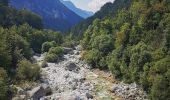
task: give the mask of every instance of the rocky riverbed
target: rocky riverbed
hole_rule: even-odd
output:
[[[89,66],[84,62],[80,60],[81,56],[80,57],[81,51],[81,50],[79,46],[78,45],[75,49],[65,48],[65,53],[62,60],[57,63],[47,63],[47,65],[42,68],[42,72],[41,83],[36,87],[29,91],[27,91],[28,95],[28,97],[33,99],[34,100],[86,100],[147,100],[146,98],[146,94],[143,92],[141,88],[134,83],[132,84],[125,84],[121,82],[118,82],[114,79],[109,71],[101,71],[97,69],[90,70],[90,66]],[[36,59],[37,63],[41,65],[44,59],[45,55],[46,54],[41,54],[43,55],[34,56],[34,59]]]

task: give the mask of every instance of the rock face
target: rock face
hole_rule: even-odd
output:
[[[87,11],[81,9],[76,7],[71,1],[67,1],[61,0],[60,1],[71,10],[73,11],[78,15],[84,18],[87,18],[93,15],[93,12]]]

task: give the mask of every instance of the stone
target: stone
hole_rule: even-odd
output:
[[[13,97],[12,100],[21,100],[21,98],[19,97]]]
[[[91,93],[86,93],[86,97],[89,99],[93,99],[93,95],[89,94]]]
[[[20,95],[24,94],[24,90],[22,88],[18,87],[16,87],[18,95],[19,94]]]
[[[68,73],[63,76],[67,79],[68,77],[69,79],[69,74]]]
[[[75,51],[75,55],[79,55],[81,53],[77,51],[76,53]]]
[[[44,68],[48,67],[48,65],[46,61],[44,61],[41,65],[42,68]]]
[[[20,99],[22,100],[26,100],[26,95],[20,95]]]
[[[47,95],[49,95],[53,92],[52,91],[49,85],[45,84],[40,85],[42,86],[45,91],[46,96]]]
[[[44,84],[40,85],[42,86],[38,86],[34,88],[30,91],[28,91],[28,95],[31,99],[35,100],[39,100],[41,97],[46,96],[46,94],[50,93],[51,91],[51,89],[48,85]]]
[[[64,54],[68,54],[68,53],[72,52],[73,49],[71,48],[63,47],[63,52]]]
[[[73,71],[77,71],[79,68],[75,63],[71,62],[69,62],[65,67],[66,70]]]
[[[82,48],[79,44],[76,48],[76,50],[81,51],[82,49]]]

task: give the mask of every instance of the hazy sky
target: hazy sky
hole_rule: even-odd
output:
[[[79,8],[86,10],[95,12],[99,10],[101,7],[102,6],[107,2],[112,2],[115,0],[70,0],[71,1]],[[64,0],[67,1],[68,1],[68,0]]]

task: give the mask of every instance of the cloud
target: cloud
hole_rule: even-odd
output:
[[[99,10],[100,10],[100,9],[105,3],[110,2],[114,2],[114,0],[91,0],[91,2],[89,2],[88,7],[94,12],[95,12]]]

